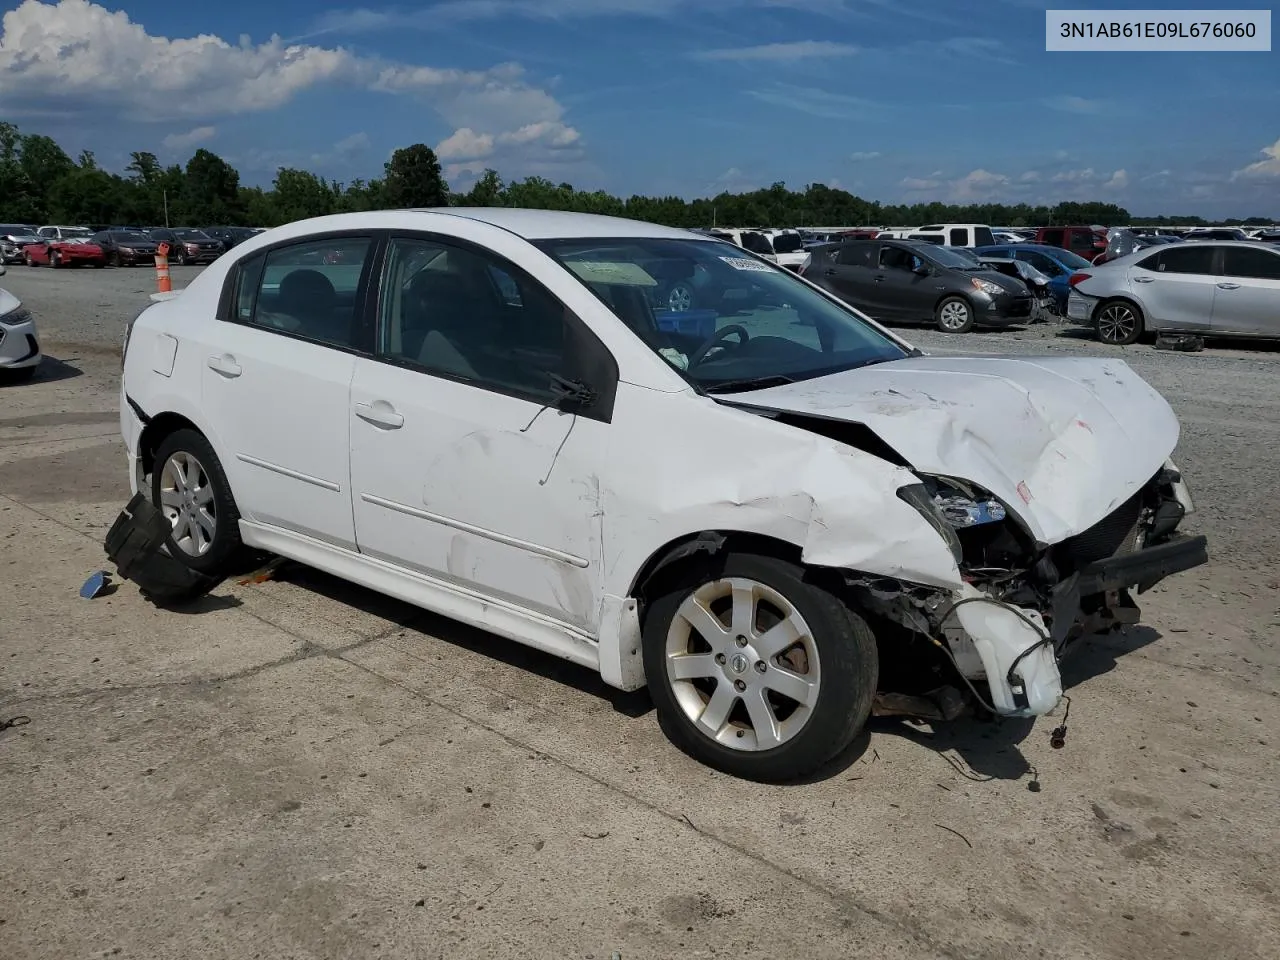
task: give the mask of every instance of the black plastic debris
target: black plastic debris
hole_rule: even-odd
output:
[[[182,605],[203,596],[220,582],[221,578],[208,576],[192,569],[173,557],[164,549],[172,528],[168,520],[140,493],[132,498],[107,533],[104,544],[108,558],[116,565],[119,575],[135,583],[144,597],[158,606]]]
[[[1170,334],[1162,333],[1157,335],[1154,349],[1161,350],[1184,352],[1197,352],[1205,349],[1205,342],[1203,337],[1191,334]]]

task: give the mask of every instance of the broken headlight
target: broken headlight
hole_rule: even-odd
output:
[[[897,492],[898,497],[914,507],[922,516],[939,534],[947,544],[957,563],[963,561],[963,548],[954,527],[947,518],[935,500],[932,492],[924,483],[902,486]]]

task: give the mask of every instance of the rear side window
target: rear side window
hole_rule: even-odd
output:
[[[1153,258],[1143,261],[1144,266],[1151,260],[1155,261],[1154,265],[1146,267],[1162,273],[1211,275],[1213,271],[1213,260],[1216,247],[1197,244],[1163,249]]]
[[[1036,251],[1019,250],[1015,252],[1015,258],[1028,263],[1039,271],[1052,278],[1060,275],[1065,271],[1059,264],[1046,254]]]
[[[989,245],[995,242],[995,238],[991,230],[986,227],[979,227],[974,229],[974,241],[976,246],[984,246]]]
[[[966,228],[954,228],[950,230],[950,245],[955,246],[967,246],[969,242],[968,231]]]
[[[837,262],[842,265],[872,267],[873,244],[847,244],[838,249]]]
[[[1271,280],[1280,280],[1280,253],[1274,253],[1264,249],[1256,249],[1233,247],[1224,248],[1224,258],[1223,273],[1228,276],[1243,278]]]
[[[772,243],[775,253],[792,253],[801,251],[803,248],[803,242],[800,236],[793,234],[782,234],[773,238]]]
[[[362,274],[373,242],[368,238],[337,238],[298,244],[276,249],[250,259],[240,266],[235,302],[235,318],[242,323],[336,346],[355,347],[362,342],[361,303],[358,296]]]

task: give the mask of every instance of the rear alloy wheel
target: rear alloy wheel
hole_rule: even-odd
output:
[[[1140,311],[1135,305],[1123,300],[1111,300],[1100,305],[1095,315],[1095,326],[1098,339],[1103,343],[1119,346],[1127,346],[1137,341],[1144,330],[1144,320]]]
[[[239,514],[221,464],[206,438],[195,430],[183,429],[174,432],[163,441],[156,453],[152,484],[152,502],[171,523],[172,531],[168,544],[170,554],[195,570],[212,575],[226,573],[230,562],[242,549],[238,526]]]
[[[807,775],[846,749],[866,721],[879,674],[875,641],[866,625],[829,593],[805,581],[803,569],[766,556],[730,555],[721,570],[694,576],[648,605],[642,634],[646,676],[662,727],[675,744],[700,761],[735,776],[762,781],[786,781]]]
[[[944,298],[936,308],[935,320],[938,327],[942,332],[959,334],[968,332],[974,327],[974,314],[972,306],[965,298],[958,296]]]
[[[58,250],[52,250],[49,254],[49,259],[50,267],[55,269],[62,266],[62,257]]]
[[[687,312],[693,308],[694,294],[692,286],[684,282],[677,282],[669,289],[666,299],[666,306],[670,312]]]

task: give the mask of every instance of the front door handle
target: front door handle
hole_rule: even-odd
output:
[[[228,378],[235,378],[242,374],[242,368],[236,361],[234,357],[228,354],[209,357],[207,362],[210,369]]]
[[[1154,281],[1154,277],[1138,276],[1133,278],[1135,283],[1150,283]]]
[[[388,429],[398,429],[404,424],[404,415],[399,414],[391,404],[383,400],[378,400],[371,403],[358,402],[353,406],[357,416],[370,423]]]
[[[1232,282],[1222,282],[1217,284],[1218,288],[1225,290],[1232,290],[1239,289],[1240,284]]]
[[[882,275],[876,275],[873,279],[877,282],[882,282],[886,279],[885,275],[881,274]]]

